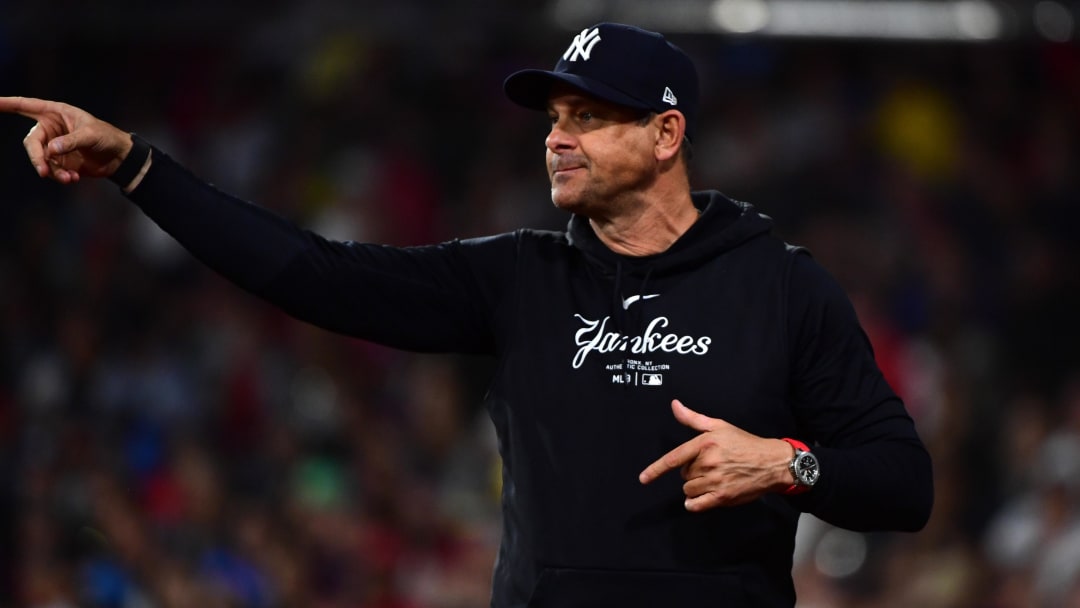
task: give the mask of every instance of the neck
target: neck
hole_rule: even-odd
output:
[[[699,212],[693,204],[688,189],[640,201],[632,205],[623,206],[620,212],[611,216],[590,217],[590,224],[598,237],[609,249],[622,255],[639,257],[661,253],[671,247],[693,224],[698,218]]]

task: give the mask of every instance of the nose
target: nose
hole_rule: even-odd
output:
[[[545,140],[545,144],[548,149],[553,152],[560,152],[574,148],[576,145],[576,139],[562,127],[560,122],[553,122],[550,132]]]

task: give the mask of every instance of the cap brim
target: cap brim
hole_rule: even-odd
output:
[[[534,69],[526,69],[511,74],[504,82],[504,92],[511,101],[526,108],[543,111],[547,109],[552,88],[557,83],[565,83],[586,93],[613,103],[636,109],[651,110],[649,105],[618,90],[593,79],[574,74]]]

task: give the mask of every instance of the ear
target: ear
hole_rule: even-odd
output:
[[[677,156],[683,142],[686,125],[684,114],[676,110],[669,110],[655,116],[655,123],[658,127],[655,151],[657,160],[665,161]]]

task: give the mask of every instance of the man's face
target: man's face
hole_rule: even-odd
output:
[[[632,204],[635,194],[645,188],[655,177],[656,160],[654,155],[655,133],[649,122],[643,121],[644,113],[595,98],[570,87],[556,86],[549,99],[548,110],[552,128],[546,140],[546,155],[553,203],[559,208],[591,217],[595,217],[618,212],[620,205]]]

